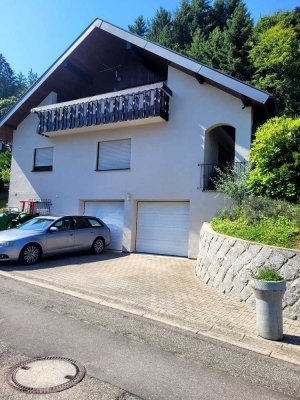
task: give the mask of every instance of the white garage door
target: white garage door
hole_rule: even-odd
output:
[[[124,202],[111,202],[93,201],[85,202],[84,211],[85,215],[94,216],[100,218],[104,223],[108,225],[111,231],[111,244],[106,248],[116,250],[122,250],[123,227],[124,223]]]
[[[138,202],[138,209],[137,231],[136,246],[136,251],[169,255],[188,256],[188,238],[189,216],[189,202]]]

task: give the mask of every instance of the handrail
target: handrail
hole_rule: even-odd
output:
[[[121,94],[109,97],[86,101],[65,106],[57,106],[47,110],[39,110],[33,111],[39,116],[39,122],[37,132],[42,135],[46,133],[105,124],[113,123],[159,116],[167,121],[169,116],[169,96],[163,88],[159,87],[125,94]]]

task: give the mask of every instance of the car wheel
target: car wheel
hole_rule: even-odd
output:
[[[103,253],[105,245],[104,240],[101,238],[96,238],[92,245],[92,252],[95,254],[99,254]]]
[[[31,243],[32,244],[27,244],[22,250],[20,254],[20,260],[23,264],[27,265],[31,265],[36,263],[41,257],[41,249],[37,244]]]

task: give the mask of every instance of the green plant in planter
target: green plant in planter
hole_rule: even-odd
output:
[[[283,277],[275,270],[269,267],[265,267],[261,269],[254,275],[255,280],[256,279],[257,279],[265,281],[282,281],[283,279]]]

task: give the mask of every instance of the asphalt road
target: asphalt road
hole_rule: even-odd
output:
[[[47,399],[118,400],[145,399],[174,400],[178,399],[191,400],[228,400],[259,400],[300,398],[300,367],[260,355],[210,339],[125,313],[114,310],[0,276],[0,400]],[[28,358],[53,355],[71,358],[80,362],[86,366],[88,376],[75,387],[59,393],[48,395],[31,395],[17,392],[6,384],[5,375],[8,369],[21,360]]]

